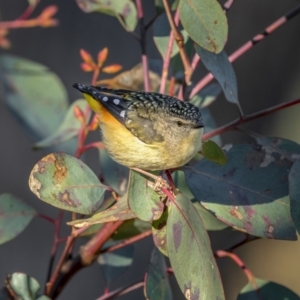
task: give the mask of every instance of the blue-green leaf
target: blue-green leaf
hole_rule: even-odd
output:
[[[167,222],[167,240],[169,259],[178,283],[186,299],[208,300],[217,299],[224,300],[225,298],[219,271],[212,252],[208,235],[200,216],[191,201],[179,193],[176,197],[176,201],[170,204],[169,214]]]
[[[9,108],[21,124],[22,128],[26,130],[35,141],[43,139],[51,135],[58,128],[66,114],[68,109],[68,102],[67,93],[60,79],[45,66],[32,61],[11,55],[0,55],[0,76],[3,82],[4,99]],[[71,153],[75,152],[76,141],[72,140],[67,143],[59,146],[60,151],[65,151]]]
[[[168,278],[167,269],[164,256],[161,254],[157,248],[154,248],[151,255],[150,262],[146,276],[145,285],[145,290],[146,298],[150,300],[157,300],[155,299],[164,300],[173,300],[172,292]]]
[[[290,212],[290,200],[288,194],[288,176],[292,163],[270,148],[248,144],[236,144],[223,147],[228,160],[224,167],[209,161],[204,158],[191,168],[186,167],[185,172],[187,184],[195,197],[204,207],[213,213],[221,220],[227,224],[235,228],[250,234],[266,238],[282,239],[287,240],[296,240],[297,238]]]
[[[25,229],[32,219],[37,213],[33,208],[23,201],[15,196],[10,194],[2,194],[0,197],[0,226],[1,230],[0,237],[0,245],[14,238],[19,234]]]
[[[255,277],[254,282],[249,282],[243,288],[239,294],[237,300],[262,300],[260,299],[267,300],[300,300],[299,296],[289,289],[281,285],[271,281],[263,280]]]
[[[232,103],[239,105],[238,96],[237,81],[235,73],[233,68],[231,64],[228,59],[227,55],[224,50],[217,54],[208,51],[197,45],[196,44],[195,48],[203,63],[208,70],[212,74],[222,87],[224,94],[227,100]]]
[[[133,261],[134,251],[134,247],[133,245],[129,245],[116,250],[115,251],[102,254],[98,257],[98,263],[101,265],[108,284],[110,284],[130,267]]]

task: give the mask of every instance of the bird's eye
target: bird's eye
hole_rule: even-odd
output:
[[[180,127],[184,124],[180,121],[177,121],[177,126]]]

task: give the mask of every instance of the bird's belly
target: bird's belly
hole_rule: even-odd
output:
[[[201,146],[193,144],[185,148],[181,145],[177,145],[171,149],[163,142],[150,145],[144,143],[134,136],[125,128],[123,132],[118,132],[114,130],[109,134],[109,130],[102,128],[102,132],[105,144],[110,154],[114,160],[121,164],[130,167],[128,168],[134,167],[146,170],[161,170],[175,168],[179,167],[187,163],[199,150]],[[201,137],[200,142],[201,144]]]

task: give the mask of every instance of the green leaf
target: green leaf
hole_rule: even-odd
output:
[[[190,102],[196,106],[202,109],[208,106],[214,102],[220,94],[222,90],[219,83],[213,83],[207,86],[191,99]]]
[[[29,179],[29,186],[32,192],[40,199],[58,208],[82,214],[91,214],[97,211],[102,204],[106,188],[99,181],[97,177],[89,167],[80,160],[65,153],[53,153],[44,157],[36,164],[31,172]]]
[[[260,145],[269,147],[273,149],[285,157],[294,162],[300,159],[300,145],[294,141],[283,138],[276,137],[264,136],[258,134],[254,132],[251,132],[247,130],[243,129],[246,133],[250,134],[256,141]]]
[[[155,192],[151,186],[150,181],[143,175],[137,172],[131,170],[130,173],[129,185],[127,194],[128,204],[131,211],[140,219],[144,221],[150,221],[154,220],[159,219],[163,212],[164,208],[164,204],[161,200],[161,197]]]
[[[0,245],[14,238],[19,234],[25,229],[32,219],[37,214],[35,210],[25,202],[13,195],[9,194],[2,194],[0,197],[0,226],[1,230],[0,239]]]
[[[21,125],[30,135],[36,141],[47,137],[53,133],[61,123],[68,109],[68,102],[67,93],[60,79],[46,67],[40,64],[16,56],[8,55],[0,55],[0,75],[3,82],[3,86],[4,100]],[[75,151],[76,141],[72,140],[65,144],[60,146],[60,150],[72,153]]]
[[[114,282],[114,280],[127,270],[129,266],[131,266],[133,261],[134,251],[134,246],[132,245],[128,245],[128,246],[118,249],[112,252],[105,253],[99,256],[97,262],[102,266],[102,270],[104,274],[107,281],[108,286],[109,285]]]
[[[232,103],[239,105],[237,83],[237,81],[235,73],[231,63],[229,61],[227,55],[224,50],[217,54],[208,51],[197,45],[195,47],[196,51],[201,58],[201,60],[207,69],[212,74],[222,87],[224,94],[227,100]]]
[[[253,283],[249,282],[243,288],[239,294],[237,300],[262,300],[260,299],[267,300],[300,300],[299,296],[289,289],[281,285],[271,281],[263,280],[258,278],[254,278],[256,287],[253,286]]]
[[[212,0],[180,0],[179,5],[180,19],[183,26],[193,40],[199,45],[209,51],[217,53],[221,52],[227,40],[228,30],[228,26],[226,16],[217,0]]]
[[[296,161],[293,165],[289,174],[289,182],[290,202],[290,210],[291,216],[298,233],[300,233],[300,161]]]
[[[203,141],[201,154],[208,160],[215,162],[221,165],[222,165],[226,164],[227,160],[227,158],[225,154],[219,146],[213,141],[209,140],[204,142]]]
[[[135,219],[126,220],[117,230],[111,237],[113,240],[117,240],[126,239],[137,235],[146,231],[151,230],[151,224],[147,222],[135,218]]]
[[[103,183],[109,186],[115,191],[116,191],[118,195],[124,195],[126,192],[128,184],[129,170],[128,168],[124,166],[119,164],[112,159],[108,153],[106,149],[99,149],[100,165],[100,175],[103,179]]]
[[[194,206],[189,199],[180,194],[176,196],[176,201],[171,203],[169,211],[169,216],[167,222],[167,240],[169,259],[178,283],[183,293],[187,299],[211,300],[212,299],[225,299],[220,276],[217,265],[212,252],[208,235],[200,216]]]
[[[35,299],[38,300],[51,300],[48,296],[44,295],[41,296]]]
[[[206,209],[215,214],[216,217],[234,228],[259,237],[289,240],[296,240],[297,238],[290,213],[290,201],[288,195],[288,176],[292,163],[270,148],[249,144],[240,144],[232,145],[230,144],[223,147],[228,160],[225,166],[221,166],[209,161],[204,158],[191,168],[187,167],[184,169],[188,186],[195,197]]]
[[[98,12],[106,14],[110,16],[117,17],[123,27],[128,31],[134,31],[137,24],[137,11],[135,6],[133,2],[129,0],[109,0],[111,1],[103,0],[76,0],[77,4],[83,11],[87,13],[94,12]]]
[[[168,216],[168,210],[166,207],[163,213],[159,219],[153,221],[152,224],[152,228],[153,240],[155,245],[160,251],[160,252],[166,256],[168,256],[167,245],[167,228],[166,228]]]
[[[164,256],[159,252],[156,247],[152,252],[150,262],[146,276],[145,283],[145,295],[147,299],[152,300],[173,300],[172,292],[168,278],[167,269]]]
[[[34,146],[35,149],[48,147],[57,145],[74,137],[78,135],[81,127],[81,123],[75,118],[74,111],[74,106],[78,106],[84,113],[88,106],[87,101],[79,99],[74,102],[69,108],[62,122],[58,128],[50,135],[42,140],[36,143]],[[90,118],[91,112],[89,109],[89,113],[86,117],[86,122],[87,124]]]
[[[31,277],[26,274],[22,273],[13,273],[8,279],[7,281],[9,286],[17,296],[18,298],[16,299],[27,300],[31,300],[36,299],[37,293],[40,287],[39,283],[38,282],[35,278]]]
[[[194,202],[198,200],[193,199],[194,197],[187,185],[186,182],[185,176],[183,171],[178,170],[174,172],[173,171],[172,175],[176,188],[186,197],[190,199],[192,199],[194,205],[200,215],[206,229],[206,230],[213,231],[222,230],[228,227],[229,226],[219,220],[214,216],[210,213],[197,202]]]
[[[111,207],[103,211],[99,212],[95,214],[91,217],[90,218],[77,220],[70,222],[66,223],[69,225],[75,226],[75,227],[79,228],[96,224],[115,221],[118,220],[123,220],[132,219],[136,217],[131,211],[128,206],[127,199],[126,195],[125,195]]]

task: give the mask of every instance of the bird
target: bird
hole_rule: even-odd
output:
[[[113,160],[132,169],[151,171],[158,171],[177,168],[183,166],[193,158],[201,149],[204,124],[202,116],[199,108],[188,102],[180,100],[174,97],[158,93],[118,89],[116,90],[99,86],[88,86],[80,83],[76,83],[72,86],[80,91],[84,96],[92,109],[98,116],[97,117],[102,134],[102,140]]]

